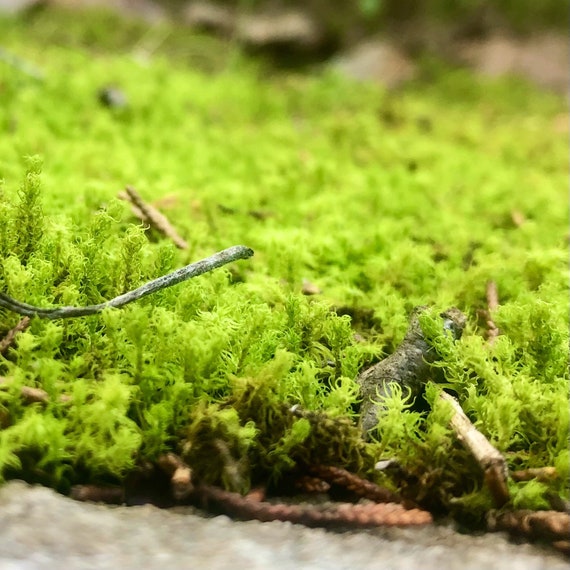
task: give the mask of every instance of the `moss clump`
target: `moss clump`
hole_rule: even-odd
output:
[[[548,491],[563,494],[568,465],[566,204],[558,189],[566,182],[566,137],[557,131],[564,101],[514,82],[477,83],[469,74],[425,64],[431,78],[395,95],[330,76],[265,78],[239,58],[229,57],[224,72],[210,77],[181,61],[157,57],[141,65],[133,62],[131,47],[144,34],[114,21],[115,53],[95,49],[87,39],[101,23],[97,16],[74,23],[73,38],[54,33],[62,16],[47,10],[36,24],[34,37],[20,21],[0,21],[4,46],[42,67],[46,78],[42,83],[1,62],[0,155],[0,290],[34,305],[84,305],[102,302],[161,274],[238,242],[254,248],[256,257],[154,295],[125,308],[82,319],[47,322],[36,319],[0,359],[1,475],[43,482],[63,490],[75,482],[121,480],[138,464],[171,449],[184,455],[204,478],[242,490],[258,479],[277,478],[298,463],[323,460],[370,474],[374,460],[395,456],[408,473],[405,491],[442,510],[457,509],[476,519],[490,504],[477,470],[446,428],[449,411],[435,402],[439,386],[428,384],[429,413],[415,410],[396,389],[387,399],[375,442],[363,443],[355,429],[359,403],[356,376],[365,366],[394,351],[405,334],[409,314],[417,304],[435,307],[422,321],[424,333],[442,357],[441,366],[448,386],[456,391],[472,419],[508,457],[512,468],[556,465],[561,477],[550,484],[518,483],[511,488],[518,506],[541,507]],[[138,226],[115,194],[130,183],[145,197],[158,201],[190,246],[184,253]],[[485,306],[485,284],[496,281],[502,306],[493,316],[502,334],[493,347],[486,346],[477,315]],[[439,312],[454,304],[470,317],[462,341],[452,345],[440,331]],[[127,96],[128,107],[116,111],[99,105],[97,95],[102,86],[117,83]],[[21,397],[21,386],[40,387],[48,394],[48,403],[26,404]],[[0,313],[0,336],[18,322],[16,314]],[[304,279],[324,291],[313,298],[301,294]],[[348,316],[339,317],[337,313],[369,316],[358,323],[358,341]],[[297,417],[288,410],[296,404],[308,415]]]

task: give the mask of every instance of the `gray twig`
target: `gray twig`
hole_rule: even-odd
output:
[[[79,307],[42,308],[18,301],[0,292],[0,306],[19,314],[30,317],[35,316],[46,319],[72,318],[96,314],[107,308],[118,308],[151,294],[213,270],[236,260],[249,258],[254,254],[253,250],[245,246],[239,245],[223,250],[209,257],[186,266],[149,282],[136,289],[99,304]]]

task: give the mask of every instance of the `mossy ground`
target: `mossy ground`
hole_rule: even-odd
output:
[[[204,40],[123,23],[104,15],[81,18],[47,11],[29,21],[0,21],[2,47],[32,62],[46,74],[40,82],[11,66],[0,62],[0,178],[4,180],[0,210],[0,287],[14,298],[41,306],[99,303],[177,267],[239,242],[254,248],[256,257],[159,293],[126,308],[87,318],[48,322],[37,319],[0,360],[0,374],[11,381],[0,390],[0,469],[3,477],[39,481],[64,491],[77,482],[121,481],[138,463],[170,450],[183,454],[202,478],[242,490],[259,479],[276,480],[299,462],[330,462],[370,475],[373,461],[396,456],[415,479],[410,491],[432,506],[479,517],[491,504],[478,470],[447,429],[449,411],[436,402],[438,386],[427,386],[430,413],[411,410],[396,392],[378,426],[378,441],[364,445],[352,424],[358,412],[357,375],[360,369],[393,351],[403,337],[412,307],[428,303],[436,312],[455,304],[469,316],[469,330],[455,346],[437,332],[435,316],[424,321],[425,330],[442,354],[444,374],[473,421],[507,457],[511,469],[556,465],[560,477],[550,482],[510,483],[516,507],[544,508],[548,493],[565,494],[568,477],[567,322],[567,136],[558,129],[565,102],[515,81],[482,82],[463,71],[424,61],[422,77],[404,90],[389,93],[327,74],[275,76],[243,59],[230,45],[204,48]],[[182,253],[165,239],[144,230],[116,195],[128,183],[160,206],[191,246]],[[489,348],[477,311],[486,307],[485,290],[488,280],[496,281],[502,305],[493,316],[502,336]],[[111,83],[120,87],[130,102],[126,108],[110,109],[98,103],[97,90]],[[19,395],[22,385],[40,387],[49,394],[50,403],[27,405]],[[0,313],[0,335],[18,323],[17,314]],[[157,38],[167,38],[149,59],[136,57]],[[316,415],[296,419],[287,409],[295,403]],[[304,279],[323,291],[312,298],[302,295]]]

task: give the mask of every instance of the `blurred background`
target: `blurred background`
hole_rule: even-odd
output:
[[[421,58],[434,56],[450,63],[469,67],[486,76],[515,75],[550,90],[564,92],[568,85],[570,64],[567,41],[568,3],[557,0],[380,0],[44,0],[0,0],[0,13],[36,12],[53,5],[74,9],[100,7],[122,13],[126,16],[145,20],[150,27],[166,21],[228,41],[279,66],[298,68],[327,62],[352,78],[377,82],[390,89],[414,78],[418,72],[416,63]],[[167,40],[158,36],[151,41],[157,44]]]

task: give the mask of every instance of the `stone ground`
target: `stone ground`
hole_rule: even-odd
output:
[[[115,507],[77,502],[42,487],[33,487],[17,480],[0,488],[0,511],[3,515],[0,530],[0,567],[4,570],[38,570],[60,568],[75,570],[98,570],[119,568],[123,570],[173,570],[195,568],[211,570],[239,569],[258,570],[339,570],[343,569],[424,570],[562,570],[568,568],[568,561],[557,553],[529,544],[512,544],[503,533],[476,536],[460,534],[448,527],[432,525],[414,529],[382,529],[335,532],[278,522],[265,523],[233,521],[224,516],[206,518],[190,507],[163,511],[153,506]]]
[[[475,36],[461,32],[461,23],[451,26],[419,26],[411,22],[399,30],[383,30],[381,34],[353,40],[350,46],[325,58],[332,65],[343,74],[355,80],[376,82],[389,89],[398,87],[417,76],[418,69],[413,53],[432,53],[452,64],[464,66],[485,77],[517,76],[521,77],[542,88],[561,93],[567,93],[570,77],[570,54],[566,32],[551,30],[537,30],[525,37],[519,37],[502,26],[488,22],[486,32]],[[212,0],[188,0],[176,15],[169,12],[161,0],[0,0],[0,14],[14,14],[39,2],[70,7],[105,6],[125,15],[144,19],[151,26],[161,21],[175,20],[188,26],[224,36],[232,35],[243,45],[261,53],[268,52],[277,45],[292,52],[319,53],[327,34],[320,21],[306,11],[296,8],[286,8],[268,13],[241,14]]]

